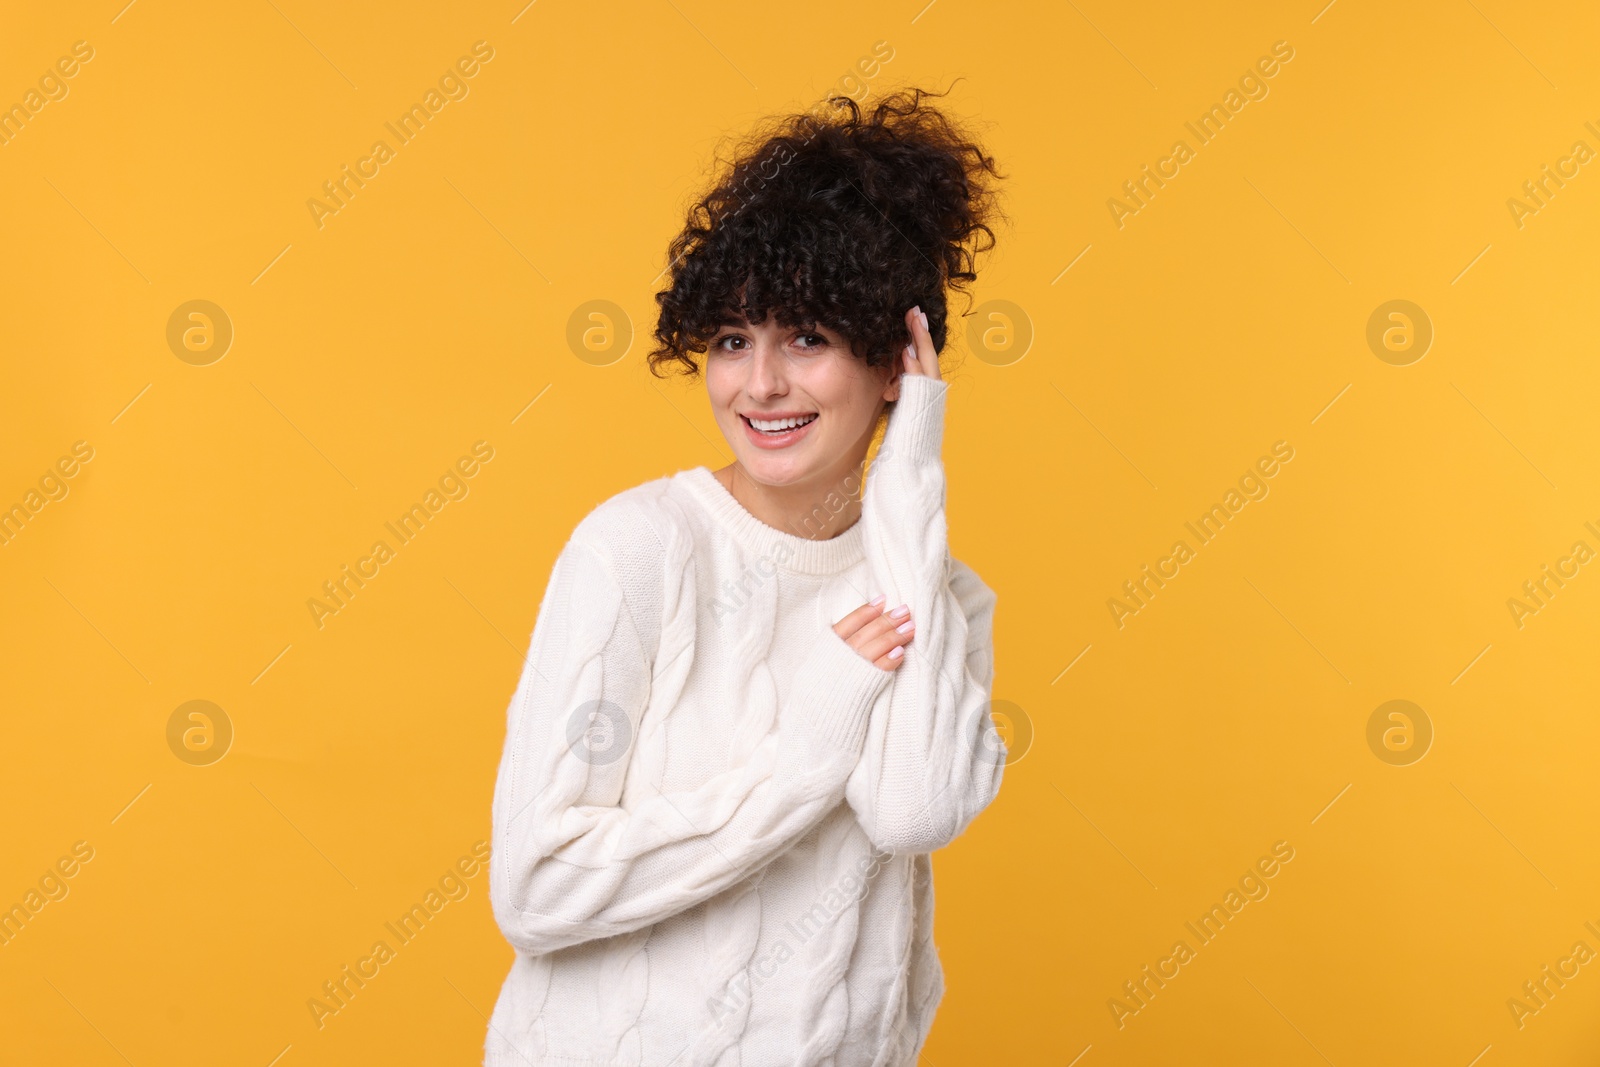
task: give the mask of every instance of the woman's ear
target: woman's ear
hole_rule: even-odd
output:
[[[883,393],[883,398],[885,401],[892,402],[898,399],[903,371],[893,371]]]

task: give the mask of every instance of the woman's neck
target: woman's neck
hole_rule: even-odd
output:
[[[745,509],[766,525],[809,540],[829,540],[848,530],[861,517],[864,459],[842,472],[826,475],[813,482],[774,487],[755,482],[737,462],[712,473]]]

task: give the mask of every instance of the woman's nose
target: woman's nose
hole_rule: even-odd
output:
[[[754,350],[747,389],[753,396],[767,396],[780,394],[785,390],[783,356],[775,347],[759,343]]]

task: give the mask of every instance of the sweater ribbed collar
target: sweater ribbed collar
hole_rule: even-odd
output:
[[[847,569],[865,557],[863,522],[859,519],[843,532],[829,539],[817,540],[801,537],[768,525],[749,512],[706,466],[681,471],[674,477],[705,509],[719,524],[759,558],[765,558],[775,565],[792,571],[817,575],[835,574]]]

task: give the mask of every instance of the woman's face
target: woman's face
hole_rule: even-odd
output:
[[[770,312],[765,322],[753,327],[742,315],[737,325],[724,325],[710,343],[706,359],[705,378],[712,409],[741,466],[752,480],[770,486],[829,484],[848,475],[863,462],[882,403],[897,398],[900,385],[892,367],[870,367],[852,354],[845,337],[823,326],[782,327]]]

